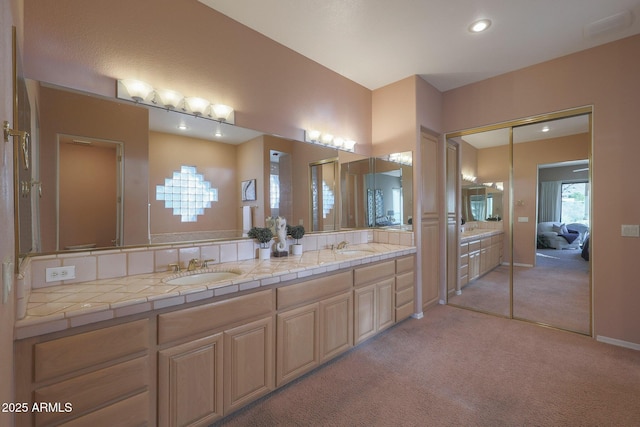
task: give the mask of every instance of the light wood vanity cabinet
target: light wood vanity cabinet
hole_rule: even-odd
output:
[[[414,311],[415,273],[415,256],[407,256],[396,260],[396,273],[395,296],[395,322],[398,322],[410,316]]]
[[[159,394],[158,417],[159,425],[174,427],[178,426],[207,425],[223,416],[223,335],[219,333],[210,336],[165,349],[159,352],[158,363],[158,390]]]
[[[354,337],[354,343],[357,344],[371,337],[381,331],[389,327],[395,323],[395,261],[391,260],[364,267],[356,268],[354,272],[354,312],[355,316]]]
[[[502,263],[503,253],[503,232],[476,240],[467,241],[460,244],[460,260],[459,279],[461,287],[476,279],[494,269]]]
[[[344,270],[294,283],[287,283],[208,303],[139,314],[128,319],[113,319],[102,323],[16,341],[16,400],[26,402],[71,402],[73,412],[16,413],[16,426],[47,426],[58,425],[81,426],[206,426],[322,364],[413,313],[415,281],[415,255],[410,255]]]
[[[21,426],[80,425],[110,425],[135,426],[155,423],[155,404],[151,390],[154,383],[154,360],[151,355],[151,332],[148,320],[144,319],[123,324],[58,338],[38,337],[20,341],[15,344],[16,358],[16,400],[22,402],[29,402],[30,408],[33,402],[60,403],[60,410],[16,414],[16,425]]]
[[[353,279],[351,270],[333,275],[311,280],[277,289],[277,324],[276,385],[280,386],[298,377],[353,346],[353,335],[352,330],[353,308],[351,301]]]
[[[218,302],[158,315],[158,337],[160,345],[170,342],[181,342],[159,350],[158,381],[158,422],[160,426],[205,426],[238,408],[274,390],[273,347],[273,290],[266,290]]]

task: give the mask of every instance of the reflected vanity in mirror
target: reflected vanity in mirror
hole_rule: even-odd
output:
[[[413,201],[412,194],[412,181],[413,177],[412,164],[412,156],[410,152],[394,153],[383,157],[351,161],[341,165],[342,207],[342,228],[380,227],[412,230]]]

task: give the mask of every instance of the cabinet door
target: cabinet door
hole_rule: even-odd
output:
[[[353,344],[353,303],[352,292],[350,291],[343,294],[324,300],[319,303],[320,311],[320,360],[323,362],[351,348]]]
[[[480,251],[476,251],[478,252],[473,252],[469,254],[469,282],[479,277],[480,273]]]
[[[395,323],[395,278],[391,278],[381,282],[376,285],[376,330],[379,332],[391,326]]]
[[[266,394],[274,389],[273,340],[273,318],[270,317],[224,331],[224,411],[225,415]]]
[[[376,324],[377,324],[375,315],[376,299],[376,284],[371,285],[355,289],[354,294],[354,314],[356,318],[355,320],[354,337],[354,344],[357,344],[376,334]]]
[[[159,425],[166,426],[185,426],[206,425],[223,416],[223,378],[222,374],[223,364],[223,337],[221,333],[167,349],[159,352],[158,404],[159,416]]]
[[[286,311],[277,315],[277,352],[276,385],[279,386],[318,366],[319,362],[319,303],[314,303],[299,308]]]

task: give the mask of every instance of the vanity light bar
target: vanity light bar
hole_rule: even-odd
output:
[[[356,143],[354,140],[342,138],[343,137],[334,137],[334,135],[327,133],[323,133],[317,130],[305,130],[305,142],[326,146],[350,152],[354,152]]]
[[[227,123],[231,124],[235,124],[235,117],[233,108],[227,105],[221,104],[215,104],[203,98],[197,97],[185,97],[181,93],[168,89],[156,89],[147,83],[138,80],[130,79],[117,80],[117,89],[116,98],[123,99],[150,106],[171,110],[175,110],[183,113]]]

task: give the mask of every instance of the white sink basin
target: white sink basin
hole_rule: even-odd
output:
[[[219,272],[209,272],[197,273],[166,280],[165,283],[169,285],[195,285],[200,284],[220,281],[227,280],[234,278],[241,274],[237,272],[225,271],[221,271]]]

